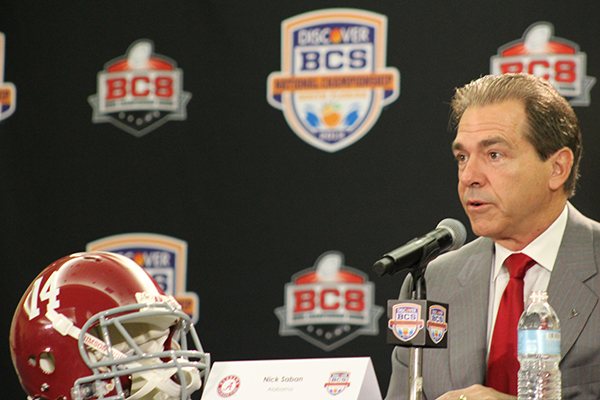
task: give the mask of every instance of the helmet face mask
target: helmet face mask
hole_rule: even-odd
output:
[[[97,395],[89,396],[100,388],[105,399],[122,398],[117,396],[131,395],[130,399],[153,398],[161,392],[160,400],[184,399],[201,387],[199,366],[206,370],[207,354],[187,349],[187,334],[191,337],[196,349],[201,348],[199,340],[189,318],[172,297],[158,297],[139,292],[136,296],[141,305],[116,308],[95,315],[86,322],[78,338],[78,346],[83,359],[95,374],[77,380],[72,390],[73,400],[86,400],[90,398],[102,398]],[[86,334],[92,331],[96,332],[95,337],[100,338],[103,343],[96,342],[91,345],[86,338]],[[121,379],[114,379],[129,375],[128,387],[123,387]],[[183,347],[173,337],[183,337]],[[106,395],[112,390],[116,392],[115,397]],[[176,382],[187,382],[181,386]],[[94,351],[89,350],[93,345]]]
[[[78,400],[104,399],[155,400],[189,399],[191,394],[201,387],[202,377],[207,378],[211,358],[203,350],[191,320],[172,296],[166,296],[145,271],[129,258],[111,253],[78,253],[60,260],[47,267],[28,288],[15,312],[10,333],[11,355],[22,385],[31,398]],[[188,350],[188,341],[193,348]]]

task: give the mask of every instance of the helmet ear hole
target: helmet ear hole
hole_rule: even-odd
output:
[[[40,354],[39,361],[39,366],[42,371],[46,374],[52,374],[55,370],[56,365],[55,364],[55,360],[53,354],[50,352],[44,352]]]

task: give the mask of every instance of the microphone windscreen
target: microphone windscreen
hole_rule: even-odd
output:
[[[450,218],[446,218],[438,224],[437,228],[443,228],[447,229],[450,233],[452,237],[452,245],[447,251],[458,250],[465,242],[467,234],[464,225],[460,221]]]

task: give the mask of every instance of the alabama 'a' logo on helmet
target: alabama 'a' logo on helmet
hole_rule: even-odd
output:
[[[98,73],[97,82],[97,94],[91,96],[87,99],[93,109],[92,122],[97,123],[108,122],[137,137],[145,135],[170,120],[183,120],[187,118],[186,106],[193,95],[183,90],[183,72],[172,59],[153,53],[154,46],[152,40],[142,39],[135,42],[130,46],[125,55],[112,60],[105,64],[104,70]]]
[[[580,51],[577,44],[565,39],[554,36],[554,26],[548,22],[537,22],[527,28],[522,38],[511,42],[500,47],[497,55],[491,57],[491,74],[496,75],[508,73],[528,73],[548,80],[562,96],[566,98],[572,106],[588,106],[590,102],[590,90],[596,82],[596,78],[587,76],[587,58],[586,53]]]
[[[386,66],[387,29],[387,17],[376,13],[353,9],[326,9],[298,15],[282,21],[281,40],[281,71],[270,73],[267,84],[267,99],[272,106],[283,111],[286,121],[294,132],[307,143],[323,151],[334,152],[350,146],[367,134],[379,118],[382,108],[398,99],[400,75],[396,68]]]
[[[285,284],[285,305],[276,309],[275,313],[280,320],[280,336],[296,335],[326,351],[332,350],[352,340],[360,335],[377,335],[379,331],[377,321],[383,312],[383,308],[374,304],[374,285],[364,273],[344,265],[343,255],[335,251],[330,251],[321,255],[316,262],[314,267],[300,271],[292,276],[292,282]]]

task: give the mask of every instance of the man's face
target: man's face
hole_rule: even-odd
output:
[[[458,192],[463,206],[470,220],[473,232],[477,235],[491,238],[498,243],[512,250],[520,250],[549,226],[554,216],[549,216],[552,197],[549,181],[552,174],[552,160],[542,161],[532,144],[525,139],[526,117],[524,105],[520,102],[512,100],[493,105],[467,108],[460,121],[453,147],[453,151],[458,164]]]

